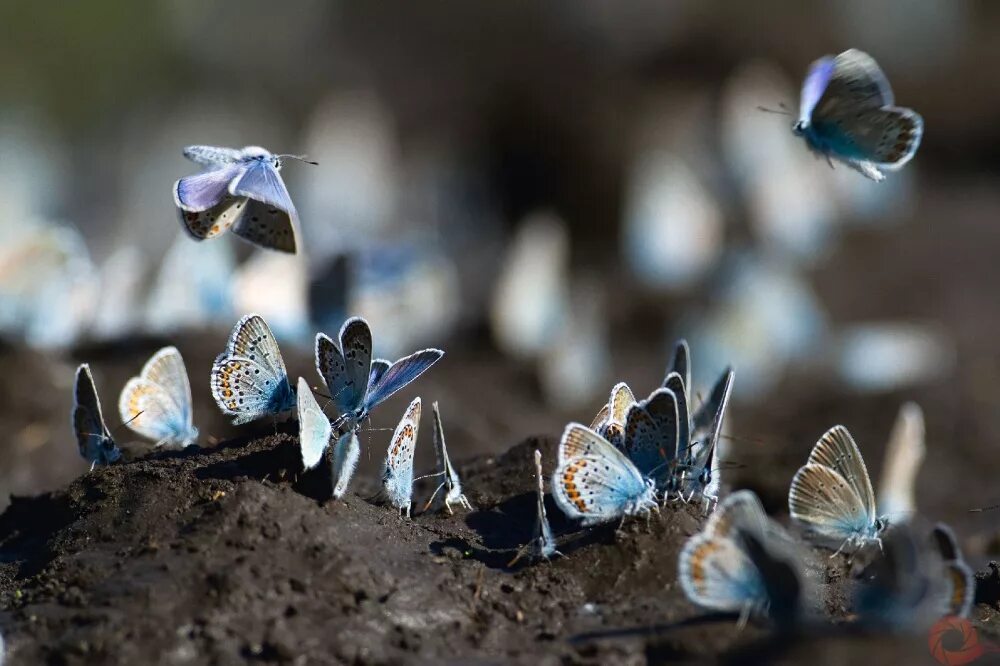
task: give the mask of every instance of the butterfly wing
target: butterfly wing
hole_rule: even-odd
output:
[[[289,385],[286,371],[277,343],[263,318],[256,314],[245,316],[234,328],[226,351],[216,359],[211,372],[211,385],[213,396],[223,413],[235,416],[234,425],[245,423],[270,413],[276,414],[295,407],[295,394]]]
[[[888,80],[874,59],[869,55],[857,49],[850,49],[836,56],[826,85],[812,112],[812,121],[835,117],[841,117],[864,110],[876,109],[894,104],[894,97]]]
[[[76,371],[74,390],[74,405],[72,413],[72,425],[81,456],[93,464],[108,464],[117,460],[120,456],[120,452],[112,438],[104,421],[100,403],[90,369],[88,364],[81,364]]]
[[[443,351],[436,349],[425,349],[398,360],[382,374],[377,383],[368,393],[365,402],[365,409],[370,410],[416,379],[444,355]]]
[[[593,430],[597,431],[608,421],[610,414],[610,409],[609,404],[605,403],[600,409],[589,427]]]
[[[732,612],[744,610],[748,606],[757,606],[767,601],[766,589],[750,559],[732,539],[716,536],[702,532],[688,539],[681,551],[678,563],[678,575],[682,588],[689,600],[700,606],[714,610]]]
[[[815,108],[826,90],[835,69],[835,59],[829,55],[812,63],[806,77],[801,92],[799,121],[809,122]]]
[[[727,368],[714,387],[709,398],[694,416],[692,422],[693,428],[691,438],[693,442],[698,442],[699,446],[694,463],[696,470],[700,470],[711,464],[710,459],[713,455],[722,431],[725,414],[732,391],[735,374],[731,368]]]
[[[300,448],[304,469],[310,469],[314,467],[322,460],[323,454],[330,441],[332,429],[331,423],[317,403],[308,384],[304,378],[299,376],[297,390],[297,409],[299,420],[299,438]]]
[[[229,186],[230,193],[235,196],[247,197],[280,209],[290,214],[295,215],[295,209],[288,192],[278,171],[268,159],[252,160],[247,163],[245,169]]]
[[[834,426],[820,438],[810,454],[807,463],[826,466],[836,471],[850,486],[861,503],[869,524],[873,523],[877,517],[874,493],[868,472],[859,449],[847,429],[842,426]]]
[[[298,223],[296,214],[254,199],[241,198],[245,203],[245,211],[231,223],[230,227],[233,234],[245,241],[263,248],[294,254],[297,248]]]
[[[420,398],[416,397],[410,404],[396,428],[393,434],[388,451],[383,476],[383,489],[393,505],[401,509],[408,509],[412,494],[413,468],[413,458],[417,436],[421,404]]]
[[[691,456],[691,424],[689,406],[687,399],[687,390],[682,376],[675,372],[670,372],[665,379],[663,387],[672,391],[676,400],[678,417],[678,457],[684,459]]]
[[[344,496],[357,465],[360,455],[359,441],[355,431],[351,429],[339,437],[334,449],[332,468],[334,486],[332,495],[335,500]]]
[[[354,316],[345,322],[340,332],[341,350],[344,360],[346,384],[341,395],[334,400],[346,411],[353,411],[365,403],[371,372],[373,343],[370,327],[364,319]]]
[[[685,339],[680,339],[675,345],[670,365],[668,367],[665,377],[669,377],[672,372],[680,375],[687,393],[685,397],[690,403],[691,378],[690,363],[690,351],[688,343]],[[666,379],[663,385],[666,388]]]
[[[323,333],[317,333],[315,341],[315,359],[317,371],[322,378],[328,389],[334,404],[341,414],[353,412],[358,406],[347,403],[349,381],[343,356],[338,346],[330,337]]]
[[[369,390],[377,384],[383,375],[392,365],[390,361],[383,359],[373,359],[368,381],[368,386]]]
[[[968,617],[975,599],[976,583],[974,573],[963,560],[945,562],[945,570],[947,597],[947,616]]]
[[[652,488],[648,486],[637,468],[623,454],[598,434],[579,424],[571,423],[566,428],[560,441],[557,467],[553,477],[553,495],[561,510],[569,517],[581,519],[584,526],[617,519],[654,501]]]
[[[916,477],[925,454],[925,429],[923,413],[920,407],[914,403],[907,403],[902,406],[889,439],[877,497],[879,515],[892,515],[895,519],[899,513],[904,520],[916,511],[915,495],[914,490]]]
[[[182,178],[176,181],[174,188],[174,198],[176,206],[186,212],[202,212],[216,207],[223,199],[228,197],[230,184],[244,172],[246,167],[240,164],[229,164],[198,174]]]
[[[789,494],[789,507],[792,518],[822,539],[841,543],[849,539],[867,536],[872,532],[873,520],[867,512],[864,504],[848,481],[832,468],[824,465],[809,463],[798,470],[793,478]]]
[[[236,162],[241,159],[241,151],[236,149],[203,145],[194,145],[183,148],[183,155],[188,159],[199,164],[206,166],[219,166]]]
[[[630,407],[637,402],[632,392],[626,383],[622,382],[613,387],[608,404],[610,408],[609,412],[610,418],[614,423],[623,424],[626,422],[626,416]]]
[[[165,347],[154,354],[143,368],[139,376],[129,380],[119,397],[119,413],[123,422],[132,430],[143,436],[157,441],[157,445],[164,444],[188,446],[197,438],[197,429],[193,426],[192,403],[190,385],[182,357],[175,347]]]

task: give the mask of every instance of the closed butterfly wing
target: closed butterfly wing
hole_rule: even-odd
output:
[[[332,430],[331,423],[318,404],[305,378],[299,377],[297,388],[297,409],[299,421],[299,439],[300,449],[304,470],[312,469],[322,460],[324,452],[330,441]]]
[[[247,197],[282,210],[292,215],[295,215],[295,207],[279,173],[269,159],[250,161],[241,175],[232,182],[229,188],[230,193],[235,196]]]
[[[370,410],[416,379],[445,355],[443,351],[436,349],[425,349],[398,360],[382,373],[378,381],[369,392],[365,400],[365,409]]]
[[[820,438],[810,454],[807,463],[826,466],[836,471],[850,486],[861,503],[870,524],[877,518],[875,497],[869,475],[860,451],[847,429],[839,425],[832,428]]]
[[[449,458],[446,445],[438,402],[432,403],[433,423],[433,441],[437,464],[436,473],[444,478],[440,487],[445,489],[444,503],[447,509],[451,514],[451,504],[458,504],[468,510],[473,508],[463,493],[460,479]]]
[[[975,600],[976,582],[974,573],[963,560],[945,562],[945,576],[947,581],[946,590],[946,604],[944,614],[949,616],[968,617]]]
[[[592,429],[610,442],[618,449],[624,451],[625,445],[625,429],[628,411],[636,402],[634,395],[626,383],[620,382],[613,387],[607,405],[606,417],[597,427]]]
[[[206,166],[219,166],[236,162],[241,158],[241,151],[236,149],[203,145],[194,145],[183,148],[183,155],[188,159],[199,164]]]
[[[680,339],[675,345],[670,365],[665,376],[669,376],[672,373],[677,373],[681,378],[686,391],[685,399],[690,402],[691,379],[690,360],[690,351],[688,343],[685,339]],[[662,386],[666,387],[666,380]]]
[[[412,493],[413,471],[413,459],[418,432],[418,427],[421,405],[419,396],[412,401],[396,428],[391,439],[383,472],[383,491],[392,505],[409,515]]]
[[[211,372],[211,387],[213,396],[223,413],[234,416],[233,424],[237,425],[248,422],[268,414],[278,414],[296,406],[296,395],[290,386],[280,350],[266,322],[258,315],[246,315],[234,328],[225,352],[216,359]]]
[[[229,227],[233,234],[250,243],[263,248],[294,254],[297,250],[298,222],[294,211],[290,212],[267,203],[247,198],[242,198],[238,200],[245,202],[245,211],[233,221]]]
[[[678,457],[682,459],[688,459],[693,455],[691,433],[690,407],[687,401],[687,391],[682,376],[675,372],[670,372],[663,383],[664,388],[670,389],[674,394],[677,402],[678,420]]]
[[[174,199],[177,207],[186,212],[203,212],[215,207],[226,198],[230,198],[229,185],[244,172],[246,168],[243,164],[228,164],[202,173],[182,178],[175,182],[174,191]]]
[[[835,470],[824,465],[809,463],[798,470],[793,478],[789,494],[789,506],[791,517],[828,544],[836,545],[846,541],[874,537],[873,519],[867,511],[865,505],[848,482]]]
[[[568,517],[580,519],[585,526],[613,520],[655,507],[655,491],[628,458],[596,433],[579,424],[572,423],[567,426],[560,441],[558,462],[553,478],[553,494],[558,506]]]
[[[902,406],[889,439],[879,485],[878,498],[878,513],[883,516],[890,515],[894,522],[908,519],[916,512],[915,493],[915,485],[916,477],[925,454],[925,430],[923,412],[916,403],[907,403]]]
[[[182,357],[175,347],[166,347],[154,354],[143,368],[139,376],[131,378],[120,395],[119,404],[120,417],[132,430],[145,437],[155,440],[158,446],[162,444],[188,446],[197,439],[198,431],[193,425],[192,399],[189,381]]]
[[[89,365],[83,364],[77,368],[74,390],[74,404],[71,416],[71,424],[77,440],[80,455],[93,465],[108,465],[120,459],[121,453],[114,441],[104,421],[100,403]]]
[[[537,515],[536,532],[534,544],[535,556],[546,560],[558,553],[557,546],[550,526],[547,517],[544,500],[544,480],[542,472],[541,453],[536,448],[534,455],[537,485]]]
[[[699,533],[689,538],[682,548],[678,563],[678,577],[682,588],[688,599],[697,605],[717,611],[738,612],[766,603],[767,599],[764,583],[750,559],[733,540],[714,536],[704,533]]]

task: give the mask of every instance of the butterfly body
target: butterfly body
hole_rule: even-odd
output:
[[[259,315],[251,314],[242,318],[233,329],[226,351],[215,360],[211,373],[211,387],[213,396],[223,413],[234,416],[232,423],[237,426],[269,414],[278,414],[295,408],[297,399],[295,390],[291,387],[279,348],[266,322]]]
[[[568,517],[580,519],[583,525],[591,525],[614,520],[638,513],[646,513],[657,506],[653,481],[645,478],[630,460],[603,437],[580,424],[572,423],[566,427],[559,445],[557,466],[553,478],[553,494],[557,504]]]
[[[282,166],[282,156],[273,154],[260,146],[249,146],[240,150],[209,146],[189,146],[183,151],[186,157],[206,167],[203,173],[179,179],[174,186],[174,198],[184,229],[197,240],[215,237],[229,230],[243,239],[262,247],[295,254],[297,246],[297,213],[279,172]]]
[[[191,445],[197,440],[199,432],[193,424],[192,402],[190,385],[184,362],[178,350],[171,346],[157,351],[144,366],[139,376],[131,378],[122,391],[119,401],[119,411],[121,419],[131,429],[141,435],[156,441],[156,446],[162,445],[184,447]]]
[[[837,159],[876,182],[885,179],[881,169],[894,170],[901,168],[914,156],[922,138],[923,118],[911,109],[895,106],[893,94],[887,79],[872,57],[854,48],[834,57],[827,56],[813,63],[803,85],[799,117],[792,129],[794,134],[804,139],[810,149],[830,159]]]
[[[74,405],[71,417],[71,424],[78,443],[78,449],[82,457],[91,463],[92,468],[98,465],[109,465],[120,459],[121,453],[104,421],[100,403],[89,365],[83,364],[77,368],[74,390]]]
[[[412,494],[413,474],[413,458],[418,434],[421,411],[421,401],[418,396],[411,402],[395,430],[389,446],[382,476],[383,492],[391,504],[409,517]]]

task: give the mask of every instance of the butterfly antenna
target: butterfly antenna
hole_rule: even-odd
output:
[[[971,513],[975,513],[988,511],[993,510],[1000,508],[1000,504],[995,505],[977,508],[968,510]]]
[[[319,163],[315,161],[310,160],[304,155],[281,154],[276,157],[283,158],[294,159],[308,164],[315,165],[319,165]]]
[[[773,109],[759,105],[757,107],[758,110],[763,112],[781,115],[789,116],[793,115],[783,103],[779,103],[780,109]]]
[[[425,513],[432,504],[438,493],[446,484],[443,482],[437,486],[434,492],[421,511]]]

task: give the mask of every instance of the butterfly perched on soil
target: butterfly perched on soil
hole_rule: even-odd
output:
[[[333,403],[341,415],[334,421],[334,428],[339,433],[357,429],[373,408],[413,381],[443,356],[444,352],[437,349],[427,349],[416,352],[393,363],[382,359],[372,359],[373,342],[370,327],[363,318],[353,317],[345,322],[339,334],[340,346],[324,333],[318,333],[315,340],[315,359],[318,372],[327,386]]]
[[[121,453],[105,423],[102,413],[100,402],[90,369],[88,364],[81,364],[76,371],[74,391],[74,405],[72,413],[71,424],[77,440],[80,455],[91,463],[91,469],[98,465],[109,465],[120,459]]]
[[[207,146],[190,146],[184,149],[184,156],[206,167],[202,173],[178,179],[174,186],[174,199],[184,227],[195,240],[212,238],[229,230],[240,238],[262,247],[292,253],[296,253],[298,216],[279,172],[285,157],[309,162],[300,156],[274,154],[258,146],[249,146],[240,150],[228,148]]]
[[[895,106],[893,93],[886,77],[872,57],[862,51],[850,49],[836,56],[826,56],[812,63],[803,85],[798,119],[792,128],[795,134],[802,137],[812,150],[827,157],[837,159],[874,181],[885,179],[881,169],[898,170],[912,158],[919,147],[923,131],[923,118],[912,109]]]
[[[142,368],[140,375],[130,379],[122,390],[119,401],[119,411],[121,419],[130,429],[143,436],[156,441],[156,446],[163,445],[185,447],[194,443],[198,437],[198,430],[193,424],[192,398],[188,375],[181,355],[175,347],[171,346],[158,350]]]
[[[456,504],[470,511],[474,508],[463,493],[460,479],[448,456],[443,430],[439,407],[436,401],[432,404],[433,420],[433,440],[437,462],[437,470],[435,476],[439,475],[443,477],[443,481],[435,490],[425,507],[429,507],[433,502],[439,491],[446,490],[443,499],[444,505],[449,514],[453,513],[451,506]]]
[[[383,493],[391,504],[409,517],[413,482],[413,461],[421,413],[421,400],[418,396],[411,402],[397,426],[390,441],[382,477]]]
[[[290,384],[280,350],[266,322],[259,315],[251,314],[243,317],[234,327],[225,352],[216,358],[211,373],[211,388],[213,396],[223,413],[234,416],[232,423],[236,425],[243,424],[269,414],[278,414],[296,407],[296,393]]]

